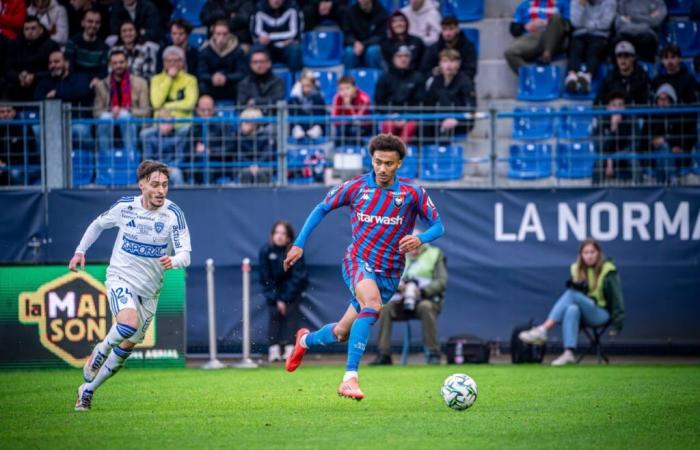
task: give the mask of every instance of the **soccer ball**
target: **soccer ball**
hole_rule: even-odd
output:
[[[477,387],[476,383],[472,378],[465,374],[453,374],[446,378],[441,389],[441,395],[445,403],[449,408],[460,411],[470,408],[475,402],[477,398]]]

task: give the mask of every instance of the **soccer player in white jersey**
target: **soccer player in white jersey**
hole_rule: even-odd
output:
[[[69,265],[70,270],[84,269],[86,252],[104,230],[115,227],[119,228],[106,276],[106,286],[111,312],[117,318],[104,340],[95,347],[83,370],[85,382],[79,386],[75,411],[90,410],[94,391],[119,370],[130,355],[134,346],[142,341],[156,311],[159,292],[162,286],[164,270],[182,268],[189,266],[191,249],[189,233],[184,215],[178,206],[166,198],[168,191],[169,169],[165,164],[155,161],[145,160],[137,168],[138,182],[142,195],[134,197],[123,197],[90,224],[82,238]]]

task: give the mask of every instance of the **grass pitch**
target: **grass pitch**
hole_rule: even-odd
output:
[[[431,449],[510,448],[593,448],[597,449],[700,448],[700,366],[633,366],[586,366],[555,368],[540,366],[363,367],[360,378],[366,397],[361,403],[336,397],[336,390],[344,369],[337,367],[303,367],[293,374],[286,374],[281,367],[252,370],[203,371],[198,369],[166,370],[125,369],[96,392],[92,412],[74,413],[75,392],[82,376],[78,370],[0,372],[0,448],[68,448],[72,449],[187,448],[427,448]],[[479,395],[472,409],[460,413],[446,408],[438,392],[443,379],[454,372],[465,372],[477,380]]]

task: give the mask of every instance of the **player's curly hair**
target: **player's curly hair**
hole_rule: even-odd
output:
[[[403,160],[406,154],[406,149],[405,145],[401,139],[391,134],[378,134],[370,140],[368,148],[370,155],[373,155],[375,151],[396,151],[399,155],[400,159]]]
[[[151,174],[155,172],[159,172],[163,174],[168,178],[170,177],[170,171],[167,165],[161,162],[152,160],[143,160],[139,165],[137,169],[137,176],[138,180],[147,179]]]

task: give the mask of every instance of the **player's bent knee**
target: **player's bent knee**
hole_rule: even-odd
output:
[[[117,322],[121,324],[127,325],[133,328],[138,328],[139,322],[138,315],[136,309],[129,308],[125,308],[120,311],[117,315]]]

